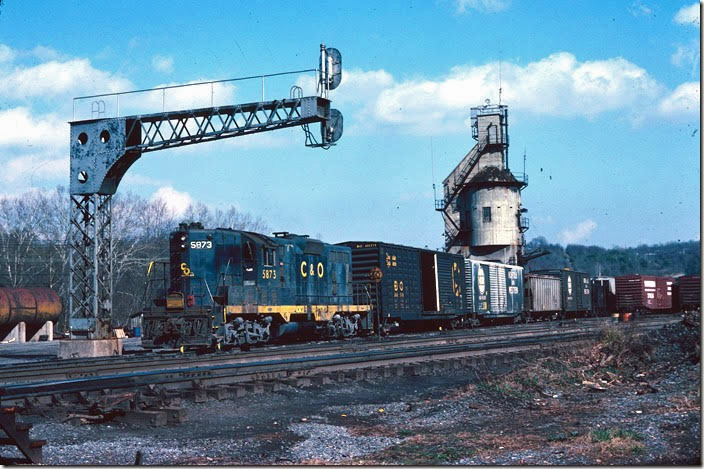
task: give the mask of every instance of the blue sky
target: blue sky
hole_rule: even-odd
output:
[[[3,0],[0,7],[0,193],[10,197],[32,188],[43,190],[68,184],[69,124],[74,96],[310,68],[316,67],[320,41],[342,51],[344,81],[330,96],[345,118],[345,132],[338,145],[327,151],[305,148],[303,132],[297,128],[146,154],[131,168],[120,188],[148,197],[163,197],[177,214],[190,201],[201,201],[213,207],[232,205],[265,219],[273,231],[304,232],[334,242],[355,239],[373,239],[429,247],[442,246],[442,217],[433,210],[433,190],[474,144],[467,123],[470,107],[497,100],[501,70],[502,103],[509,105],[510,166],[522,173],[524,149],[529,183],[522,196],[532,224],[526,238],[542,236],[553,242],[627,246],[700,238],[700,5],[691,1],[573,1],[471,0],[344,2],[328,7],[318,2],[130,2]],[[220,104],[256,101],[262,96],[260,83],[217,86],[215,100]],[[265,82],[265,99],[288,98],[290,85],[298,84],[310,91],[311,74]],[[171,108],[209,105],[210,89],[191,89],[166,97]],[[151,95],[121,106],[123,112],[159,112],[162,99]],[[79,116],[88,103],[78,103]]]

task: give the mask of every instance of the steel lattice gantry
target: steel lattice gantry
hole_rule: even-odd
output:
[[[69,323],[72,337],[105,338],[109,332],[112,309],[112,269],[114,257],[111,224],[111,201],[123,176],[142,153],[295,126],[303,126],[306,131],[306,144],[312,146],[329,146],[341,136],[342,118],[338,111],[330,108],[330,99],[318,96],[312,96],[220,107],[214,107],[136,116],[98,119],[71,122],[70,175],[71,215],[69,301],[70,318]],[[312,123],[321,123],[322,144],[314,144],[307,126]]]

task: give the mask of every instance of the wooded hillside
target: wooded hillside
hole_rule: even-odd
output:
[[[550,268],[568,268],[596,275],[614,276],[618,275],[635,274],[666,275],[668,276],[701,274],[700,241],[671,242],[665,244],[647,245],[625,248],[606,248],[595,246],[570,245],[563,247],[558,244],[551,244],[541,236],[530,241],[526,247],[526,251],[540,248],[550,251],[550,254],[528,261],[527,270],[536,270]]]

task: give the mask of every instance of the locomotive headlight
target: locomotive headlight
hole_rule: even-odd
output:
[[[185,241],[186,240],[186,236],[184,235],[182,235],[180,239],[181,241]]]
[[[182,250],[186,248],[186,245],[185,244],[181,244],[180,246]]]

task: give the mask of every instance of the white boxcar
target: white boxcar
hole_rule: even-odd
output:
[[[504,317],[515,317],[520,315],[523,307],[523,267],[514,265],[469,259],[465,259],[465,283],[468,309],[479,318],[488,319]]]

